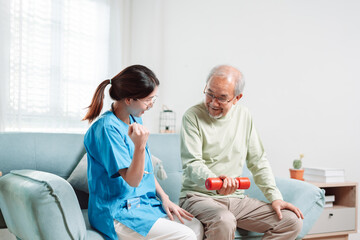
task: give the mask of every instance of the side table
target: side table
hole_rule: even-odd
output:
[[[325,183],[310,182],[313,184],[325,190],[325,195],[335,195],[335,200],[332,207],[325,208],[319,218],[315,223],[313,227],[303,239],[306,240],[347,240],[350,233],[357,233],[357,202],[358,204],[357,182]]]

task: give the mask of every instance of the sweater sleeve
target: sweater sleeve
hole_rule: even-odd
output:
[[[206,166],[205,161],[202,157],[202,143],[203,139],[199,128],[197,119],[193,116],[186,112],[182,119],[181,138],[181,155],[184,181],[189,181],[197,185],[197,186],[205,189],[205,182],[207,178],[212,177],[216,177],[216,175]]]
[[[271,202],[278,199],[283,199],[281,193],[277,187],[272,171],[261,141],[257,132],[253,124],[252,123],[248,139],[248,150],[246,160],[248,168],[252,173],[254,178],[255,183],[260,189],[263,193],[266,198]]]

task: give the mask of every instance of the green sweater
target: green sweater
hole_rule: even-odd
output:
[[[226,116],[216,119],[210,117],[203,102],[192,107],[186,111],[182,119],[181,136],[181,155],[183,166],[183,182],[180,197],[185,197],[187,193],[199,193],[214,197],[244,197],[244,190],[238,190],[231,195],[222,196],[217,194],[216,191],[208,191],[205,187],[205,180],[210,177],[217,177],[220,175],[225,175],[234,178],[242,175],[244,165],[246,162],[248,168],[252,173],[256,184],[264,194],[267,199],[271,202],[277,199],[282,199],[282,195],[276,186],[275,180],[269,163],[261,141],[253,124],[251,115],[247,109],[238,103],[232,107]]]

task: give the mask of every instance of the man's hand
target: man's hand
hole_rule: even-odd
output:
[[[234,178],[228,177],[224,175],[220,175],[219,178],[222,179],[223,183],[223,184],[220,190],[217,190],[217,193],[221,195],[228,195],[233,193],[238,189],[239,185],[238,180],[237,182]]]
[[[284,209],[288,209],[294,212],[298,217],[299,218],[304,219],[304,217],[302,213],[299,208],[296,207],[290,203],[286,202],[282,200],[278,199],[279,200],[274,200],[272,203],[272,207],[277,214],[280,220],[282,219],[282,215],[281,210]]]
[[[180,222],[184,224],[184,222],[182,218],[183,217],[188,220],[191,221],[191,220],[194,216],[190,213],[180,207],[167,198],[168,199],[162,200],[162,206],[163,208],[170,220],[174,220],[174,219],[173,215],[177,216],[177,217],[180,221]]]

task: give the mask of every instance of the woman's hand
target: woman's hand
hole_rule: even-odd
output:
[[[194,216],[185,210],[181,208],[176,204],[171,201],[168,196],[164,191],[154,176],[155,185],[156,189],[157,195],[161,200],[162,202],[162,206],[167,215],[170,220],[174,220],[174,219],[173,215],[177,216],[180,222],[184,224],[182,217],[190,221]]]
[[[129,126],[128,133],[129,136],[133,142],[135,146],[135,148],[145,148],[147,140],[149,135],[149,131],[142,125],[135,122]]]
[[[149,131],[143,126],[136,123],[134,123],[129,126],[128,134],[133,142],[135,147],[133,156],[131,164],[128,168],[119,169],[119,173],[122,177],[130,186],[134,187],[138,187],[143,177],[145,165],[145,153],[146,143],[149,135]]]
[[[174,219],[173,215],[177,216],[177,217],[180,221],[180,222],[184,224],[182,217],[190,221],[194,216],[174,203],[169,199],[168,198],[164,200],[162,200],[162,206],[163,208],[170,220],[174,220]]]

